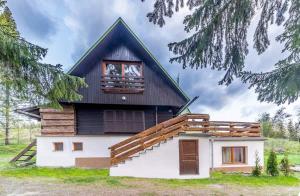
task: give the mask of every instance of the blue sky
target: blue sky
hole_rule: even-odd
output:
[[[122,17],[124,20],[141,39],[154,55],[164,66],[168,71],[172,77],[176,77],[179,72],[180,75],[181,87],[191,98],[197,95],[201,96],[191,108],[192,112],[203,113],[209,113],[214,120],[235,120],[252,121],[256,120],[259,114],[263,112],[268,112],[273,113],[279,107],[275,104],[261,103],[257,101],[257,97],[253,90],[248,90],[248,86],[236,80],[228,87],[218,85],[218,82],[222,77],[224,73],[207,69],[191,70],[190,68],[183,70],[180,64],[169,64],[169,58],[173,56],[168,50],[167,44],[174,41],[178,41],[188,36],[183,30],[183,26],[182,22],[184,17],[190,10],[185,9],[175,14],[173,18],[166,21],[167,25],[162,28],[149,23],[146,14],[152,10],[152,1],[149,0],[144,3],[140,1],[124,0],[47,0],[9,0],[8,5],[12,12],[21,35],[30,42],[37,44],[48,49],[48,54],[44,62],[55,64],[63,64],[66,72],[81,56],[114,22],[118,17]],[[274,41],[276,36],[283,30],[279,27],[273,26],[269,30],[272,43],[270,48],[262,55],[258,56],[256,51],[252,49],[252,43],[254,28],[250,28],[248,40],[250,48],[250,52],[246,60],[246,69],[259,72],[264,71],[271,70],[274,63],[285,55],[280,53],[282,46]],[[295,113],[297,107],[300,107],[300,100],[290,105],[286,104],[284,105],[291,114]],[[252,27],[258,21],[258,17],[254,17]]]

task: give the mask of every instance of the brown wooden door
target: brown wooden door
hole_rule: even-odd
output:
[[[198,140],[180,140],[179,143],[179,156],[180,162],[179,160],[180,166],[180,174],[199,174],[198,147]]]

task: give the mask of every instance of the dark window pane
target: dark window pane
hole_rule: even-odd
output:
[[[63,143],[61,142],[54,142],[54,151],[63,151]]]
[[[142,72],[141,65],[135,64],[125,64],[125,76],[140,77],[142,76]]]
[[[105,75],[111,75],[118,76],[122,76],[122,68],[121,64],[117,64],[107,63],[106,66]]]
[[[83,144],[80,142],[74,142],[73,145],[73,151],[82,151],[83,149]]]

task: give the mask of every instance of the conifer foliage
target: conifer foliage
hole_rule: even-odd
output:
[[[261,165],[259,156],[257,150],[255,153],[255,166],[252,171],[252,175],[255,176],[261,176],[262,172],[262,167]]]
[[[268,174],[270,174],[272,176],[278,176],[279,174],[278,165],[277,158],[276,154],[274,150],[272,150],[269,155],[267,162],[267,167],[266,169]]]
[[[62,65],[54,65],[42,63],[41,62],[47,54],[47,49],[38,46],[27,41],[18,34],[16,24],[6,4],[6,1],[0,0],[0,80],[2,81],[6,78],[11,79],[11,87],[16,92],[16,96],[30,100],[34,104],[44,104],[46,103],[53,107],[60,107],[59,102],[60,100],[72,101],[80,99],[81,97],[77,92],[78,89],[86,86],[86,85],[83,79],[65,74],[62,69]],[[10,20],[1,20],[4,16]]]
[[[290,175],[292,171],[290,167],[288,156],[286,153],[284,157],[281,161],[280,164],[280,168],[283,173],[285,176],[289,176]]]
[[[169,49],[176,55],[169,61],[174,62],[182,63],[184,69],[188,66],[195,69],[210,67],[211,69],[224,70],[225,74],[223,78],[219,83],[229,85],[236,77],[241,78],[243,82],[250,83],[250,87],[254,87],[260,101],[273,102],[279,104],[287,102],[294,102],[300,95],[300,0],[184,0],[155,0],[153,11],[147,14],[149,21],[164,27],[166,17],[172,17],[174,13],[184,6],[188,7],[192,13],[186,16],[183,23],[185,31],[192,33],[189,37],[180,41],[169,44]],[[247,36],[250,25],[255,14],[260,14],[260,18],[258,22],[254,36],[254,47],[260,55],[265,52],[270,44],[268,29],[271,24],[283,25],[284,32],[275,39],[284,45],[284,49],[289,55],[275,64],[272,71],[264,73],[254,73],[250,71],[245,71],[245,58],[248,53],[248,49]]]

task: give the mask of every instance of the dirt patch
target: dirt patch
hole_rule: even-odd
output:
[[[14,178],[0,177],[0,195],[7,196],[63,196],[67,195],[78,196],[110,195],[108,196],[133,195],[153,196],[157,195],[228,195],[232,196],[249,195],[298,195],[300,191],[300,187],[283,187],[279,186],[271,187],[251,187],[232,185],[217,184],[198,187],[178,187],[174,188],[159,186],[151,181],[130,179],[130,180],[121,182],[126,185],[121,187],[111,186],[107,186],[99,184],[87,184],[81,185],[69,183],[61,183],[56,180],[34,179],[18,179]]]

